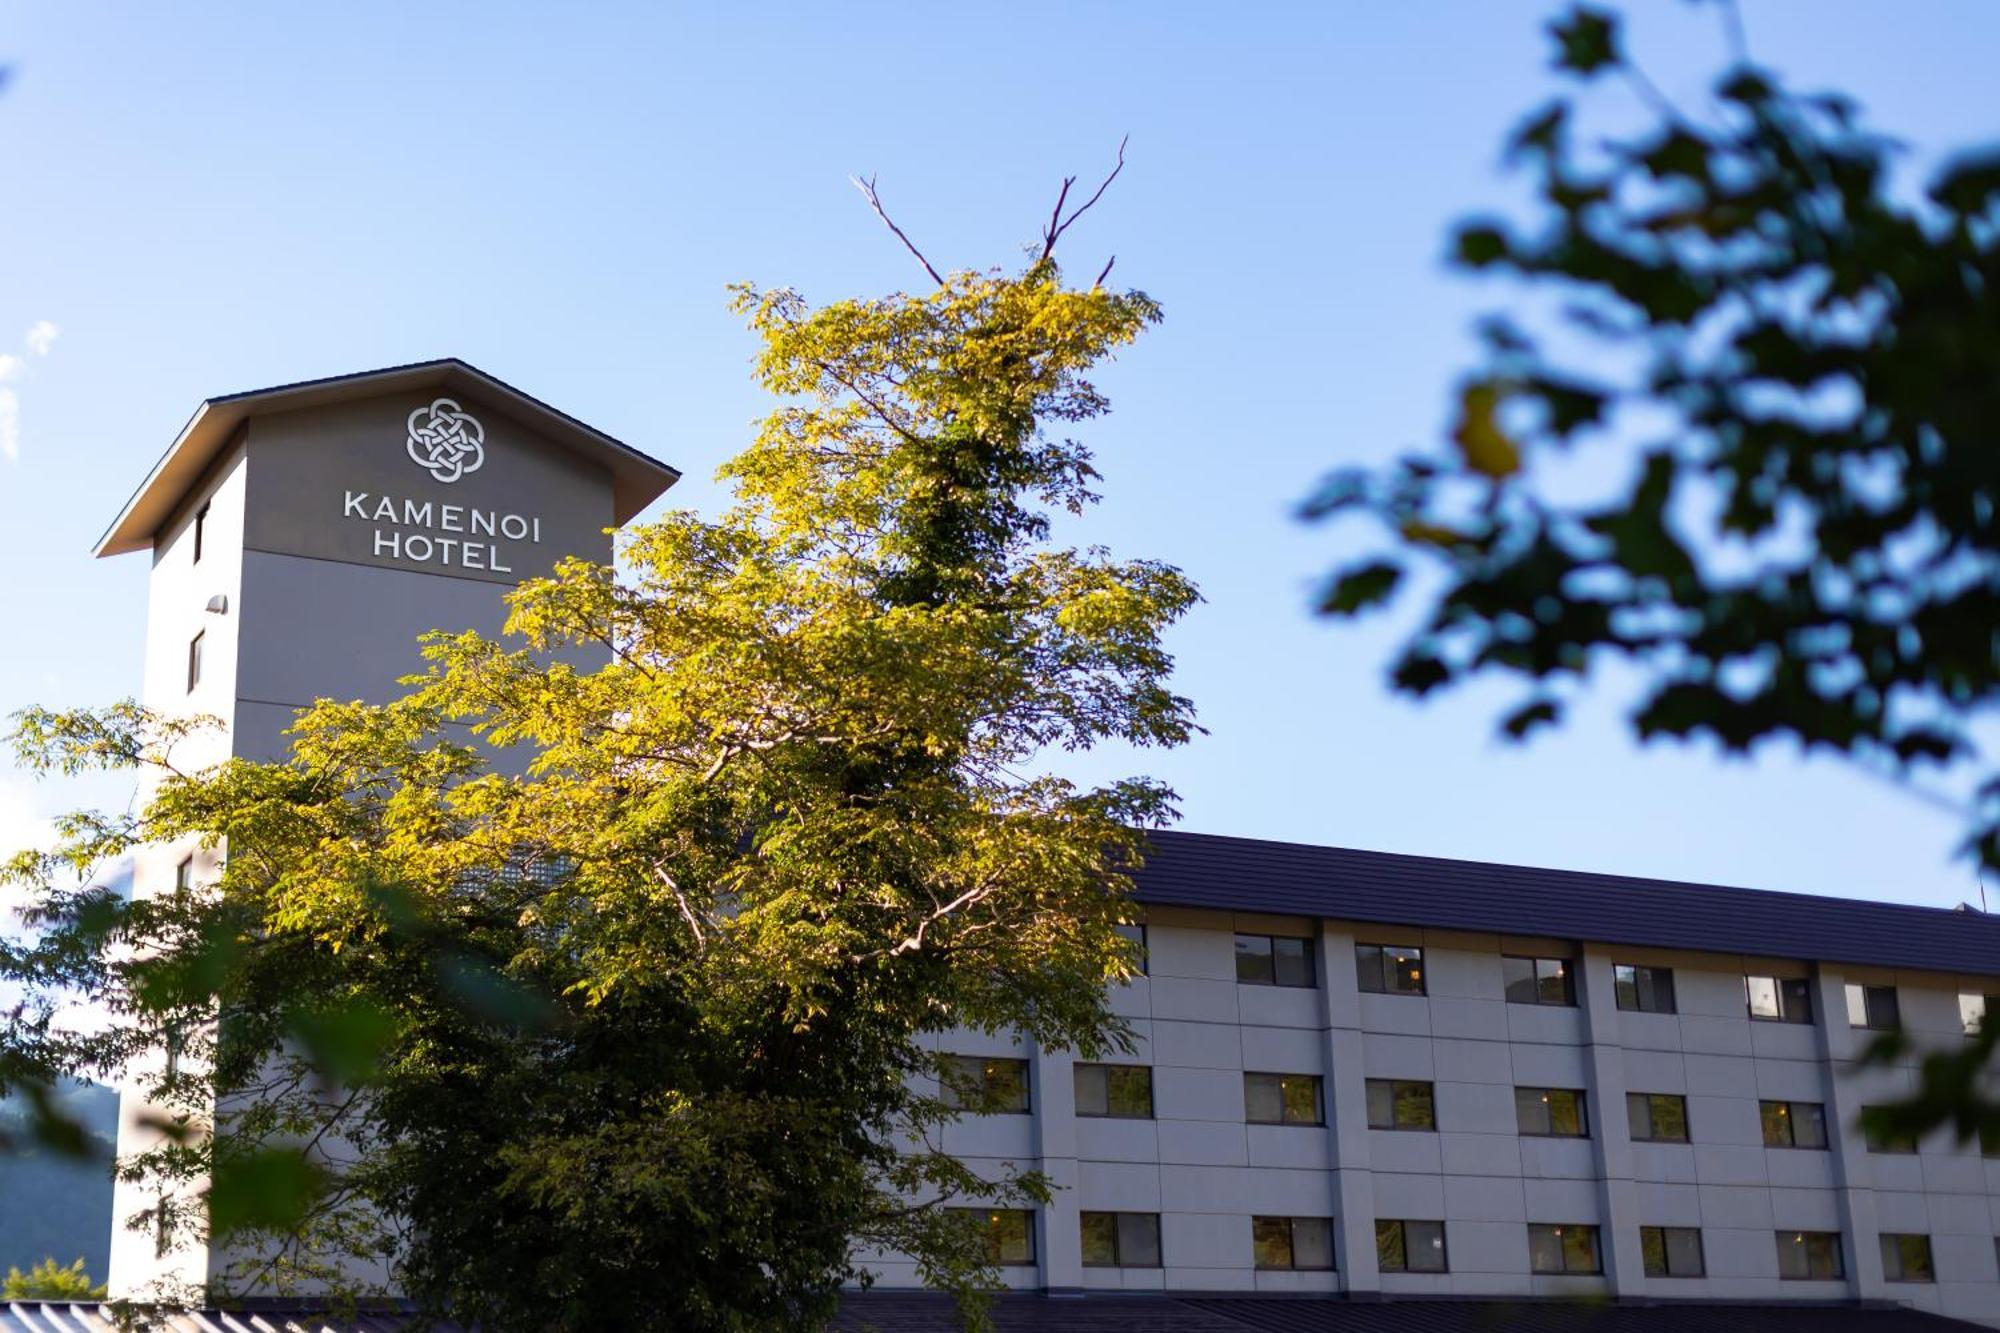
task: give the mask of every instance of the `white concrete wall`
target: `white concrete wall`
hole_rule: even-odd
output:
[[[1911,1067],[1857,1071],[1853,1059],[1872,1034],[1849,1029],[1842,996],[1846,980],[1897,984],[1905,1028],[1931,1046],[1961,1042],[1958,992],[1992,989],[1978,979],[1792,962],[1181,909],[1155,909],[1148,920],[1149,973],[1111,998],[1140,1036],[1132,1061],[1153,1066],[1154,1120],[1077,1119],[1068,1055],[1033,1050],[1033,1114],[965,1117],[945,1140],[976,1163],[1024,1162],[1049,1172],[1059,1193],[1037,1217],[1037,1264],[1005,1270],[1009,1285],[1032,1288],[1379,1292],[1386,1295],[1584,1295],[1763,1301],[1868,1299],[1893,1301],[2000,1326],[2000,1161],[1938,1133],[1913,1156],[1869,1152],[1853,1122],[1861,1106],[1892,1099],[1913,1087]],[[1338,1272],[1269,1272],[1254,1268],[1250,1220],[1257,1215],[1332,1217]],[[1161,1214],[1161,1268],[1083,1268],[1077,1214],[1088,1209]],[[1314,937],[1320,985],[1310,990],[1237,983],[1232,938],[1237,931]],[[1245,1124],[1243,1071],[1320,1074],[1325,1080],[1325,1126]],[[1377,1273],[1375,1219],[1443,1220],[1449,1273]],[[1531,1222],[1598,1226],[1602,1275],[1531,1275],[1527,1229]],[[1356,941],[1424,945],[1427,995],[1359,993],[1352,951]],[[1368,1078],[1424,1079],[1435,1083],[1435,1132],[1369,1129],[1364,1088]],[[1503,998],[1501,955],[1571,957],[1576,1007],[1519,1006]],[[1515,1086],[1585,1089],[1590,1136],[1552,1139],[1518,1133]],[[1830,1283],[1779,1279],[1776,1236],[1780,1228],[1842,1232],[1846,1277]],[[1699,1227],[1706,1266],[1703,1278],[1646,1278],[1640,1248],[1640,1226]],[[1744,974],[1812,977],[1813,1024],[1752,1021],[1744,997]],[[1818,1102],[1827,1107],[1828,1149],[1765,1147],[1759,1100]],[[1673,967],[1679,1012],[1653,1015],[1616,1009],[1613,962]],[[1689,1143],[1632,1142],[1625,1109],[1626,1091],[1685,1096]],[[1930,1235],[1936,1282],[1884,1282],[1877,1244],[1883,1231]],[[962,1034],[942,1040],[941,1049],[993,1055],[1013,1048],[1009,1039]],[[915,1282],[910,1265],[885,1256],[873,1264],[887,1286]]]

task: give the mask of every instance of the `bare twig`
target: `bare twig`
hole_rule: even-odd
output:
[[[863,195],[877,215],[919,262],[933,281],[941,287],[945,285],[945,280],[937,270],[896,223],[889,217],[880,200],[873,175],[865,180],[857,176],[850,176],[851,182]]]
[[[1116,260],[1116,255],[1114,254],[1108,259],[1106,264],[1097,276],[1093,283],[1093,287],[1101,287],[1111,272]]]
[[[1072,211],[1065,220],[1061,215],[1069,191],[1075,180],[1074,176],[1065,178],[1049,223],[1044,232],[1044,245],[1039,259],[1046,260],[1050,257],[1057,242],[1065,231],[1097,202],[1120,173],[1124,164],[1124,152],[1129,139],[1129,133],[1121,141],[1118,148],[1116,164],[1089,199]]]

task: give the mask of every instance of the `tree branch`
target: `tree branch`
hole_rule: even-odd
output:
[[[851,176],[850,181],[862,194],[876,214],[919,262],[933,281],[940,287],[945,286],[945,280],[937,270],[896,223],[889,217],[880,200],[873,175],[865,181],[858,176]]]
[[[1063,219],[1062,210],[1069,191],[1075,180],[1074,176],[1065,178],[1049,223],[1044,229],[1044,245],[1039,260],[1049,259],[1057,242],[1065,231],[1097,202],[1120,173],[1124,164],[1124,152],[1129,139],[1129,134],[1122,138],[1118,148],[1116,165],[1088,199]]]

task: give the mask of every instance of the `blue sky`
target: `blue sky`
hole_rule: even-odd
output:
[[[1308,588],[1336,547],[1288,515],[1321,472],[1434,438],[1477,311],[1501,298],[1444,272],[1441,241],[1452,219],[1517,197],[1496,166],[1501,136],[1549,87],[1541,4],[1077,4],[140,6],[0,0],[0,58],[15,68],[0,111],[0,388],[13,393],[15,435],[0,402],[0,568],[13,648],[0,657],[0,707],[106,702],[138,689],[146,562],[90,559],[89,546],[202,396],[435,356],[459,355],[687,471],[669,501],[713,513],[723,496],[708,478],[765,406],[746,375],[753,344],[725,307],[724,285],[743,278],[830,298],[916,284],[921,276],[846,182],[873,172],[894,214],[941,266],[1015,263],[1066,172],[1094,178],[1129,131],[1128,170],[1065,244],[1073,267],[1090,273],[1115,251],[1118,276],[1163,300],[1169,320],[1104,376],[1117,413],[1092,429],[1108,496],[1080,537],[1183,565],[1209,599],[1173,641],[1210,735],[1175,755],[1092,757],[1084,777],[1140,766],[1177,786],[1190,829],[1951,905],[1977,893],[1951,817],[1873,777],[1779,748],[1730,763],[1697,746],[1637,748],[1622,731],[1615,690],[1526,750],[1492,740],[1493,690],[1415,707],[1382,686],[1393,625],[1336,628],[1307,615]],[[2000,138],[1990,80],[2000,9],[1962,1],[1909,8],[1845,0],[1744,0],[1753,53],[1800,83],[1844,88],[1909,145],[1912,181],[1946,149]],[[1694,96],[1722,51],[1712,10],[1663,0],[1635,7],[1633,46],[1671,93]],[[32,787],[0,767],[0,840],[76,798],[123,803],[115,786]]]

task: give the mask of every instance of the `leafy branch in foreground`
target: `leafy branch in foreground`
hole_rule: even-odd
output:
[[[1918,765],[1979,765],[1970,725],[2000,694],[2000,457],[1991,437],[2000,402],[2000,155],[1973,154],[1944,169],[1921,202],[1903,202],[1889,187],[1893,145],[1862,130],[1846,98],[1797,96],[1748,63],[1727,70],[1699,117],[1669,105],[1625,57],[1613,18],[1584,6],[1555,26],[1559,66],[1582,86],[1518,128],[1508,158],[1532,176],[1542,213],[1532,228],[1476,220],[1458,228],[1453,258],[1462,270],[1512,276],[1519,292],[1561,310],[1561,329],[1538,332],[1505,317],[1486,322],[1487,363],[1463,384],[1450,448],[1334,475],[1306,508],[1313,518],[1372,514],[1394,540],[1328,581],[1320,609],[1344,617],[1393,601],[1419,569],[1439,581],[1392,669],[1394,687],[1419,697],[1486,671],[1523,680],[1528,692],[1500,724],[1514,738],[1558,721],[1577,688],[1612,659],[1636,666],[1645,684],[1631,721],[1641,738],[1708,736],[1734,752],[1782,736],[1900,774]],[[1647,128],[1608,142],[1585,132],[1584,91],[1621,77],[1650,115]],[[2000,777],[1986,764],[1968,847],[1986,866],[2000,865]],[[1610,459],[1622,480],[1609,495],[1579,500],[1579,472]]]

